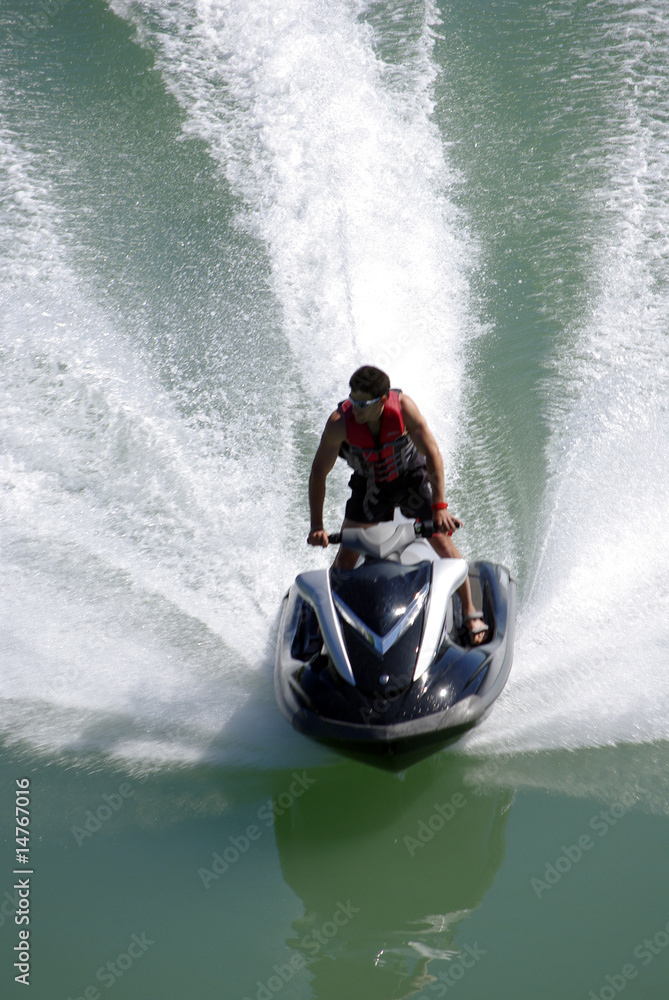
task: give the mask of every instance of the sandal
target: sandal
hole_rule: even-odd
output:
[[[479,612],[476,612],[463,616],[462,621],[463,626],[467,634],[470,639],[478,635],[489,632],[489,627],[485,624],[483,616],[483,611]],[[478,620],[484,621],[482,625],[475,627],[467,628],[467,622]],[[472,643],[472,645],[480,645],[483,643]]]

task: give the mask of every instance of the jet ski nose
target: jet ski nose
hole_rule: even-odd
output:
[[[413,679],[430,587],[430,562],[424,562],[410,568],[383,561],[371,561],[353,571],[331,571],[333,603],[340,623],[343,639],[358,687],[369,695],[383,699],[394,698],[409,688]]]

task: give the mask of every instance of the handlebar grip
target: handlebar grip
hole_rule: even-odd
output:
[[[432,521],[430,519],[429,521],[417,522],[414,526],[415,533],[417,537],[431,538],[434,532]],[[328,533],[328,540],[330,544],[339,545],[342,541],[342,531],[336,532]]]
[[[428,520],[426,521],[418,521],[414,526],[414,530],[417,537],[430,538],[434,535],[434,529],[432,520]]]
[[[432,520],[415,522],[414,530],[417,537],[430,538],[434,534],[434,530]],[[329,544],[338,545],[342,543],[342,531],[329,533],[328,531],[328,540]]]

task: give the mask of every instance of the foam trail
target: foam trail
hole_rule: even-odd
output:
[[[33,157],[6,128],[0,134],[0,288],[2,292],[0,514],[5,570],[0,616],[3,657],[3,736],[10,741],[23,739],[47,750],[105,750],[131,756],[180,755],[184,759],[220,752],[220,730],[233,723],[254,688],[267,700],[266,647],[283,583],[272,570],[277,536],[282,536],[281,502],[271,522],[257,522],[256,509],[270,483],[272,500],[280,496],[292,455],[271,448],[271,435],[288,435],[279,413],[274,429],[257,429],[257,450],[241,455],[228,448],[226,434],[236,435],[236,428],[185,417],[125,335],[120,319],[101,310],[81,281],[58,237],[59,219]],[[267,732],[253,746],[237,741],[250,755],[258,754]]]
[[[77,271],[76,251],[38,157],[23,150],[19,136],[4,130],[0,155],[3,320],[1,516],[8,582],[2,593],[2,645],[9,653],[3,693],[3,736],[51,751],[104,752],[136,759],[283,761],[309,752],[275,711],[270,676],[272,633],[283,589],[308,558],[291,537],[291,513],[296,507],[294,432],[296,386],[285,385],[282,406],[274,414],[226,413],[226,421],[165,389],[156,370],[127,335],[124,318],[103,308]],[[439,376],[421,389],[421,403],[445,425],[453,422],[458,408],[459,354],[466,300],[461,243],[453,237],[452,212],[444,193],[451,181],[430,116],[432,7],[418,8],[408,70],[387,66],[376,52],[383,20],[372,30],[362,5],[295,2],[241,4],[157,2],[113,5],[134,20],[187,114],[186,130],[204,139],[240,197],[239,218],[269,246],[273,284],[292,351],[314,397],[310,421],[324,415],[357,360],[401,361],[405,389],[425,368],[413,345],[432,346],[432,365],[449,356]],[[259,503],[273,518],[257,518]]]
[[[281,305],[288,341],[324,416],[355,364],[370,360],[389,368],[407,391],[420,385],[420,398],[444,440],[454,440],[462,376],[461,343],[468,324],[465,253],[471,254],[446,194],[456,179],[444,161],[442,142],[430,117],[435,70],[431,61],[433,4],[415,8],[398,4],[393,17],[379,16],[379,5],[351,1],[333,4],[315,0],[257,0],[247,3],[212,0],[136,3],[129,0],[113,0],[112,9],[136,23],[140,42],[152,48],[165,80],[187,112],[186,131],[205,140],[243,204],[242,219],[267,245],[272,265],[272,287]],[[383,61],[384,29],[397,36],[399,18],[420,18],[405,66]],[[425,379],[426,356],[438,378]]]
[[[514,750],[643,742],[669,738],[669,681],[666,670],[669,635],[669,410],[669,217],[665,181],[669,157],[669,131],[657,108],[656,93],[666,93],[669,81],[669,20],[664,5],[651,4],[641,8],[622,2],[608,26],[608,55],[616,61],[622,82],[612,109],[607,161],[610,187],[595,194],[605,199],[611,234],[598,262],[599,283],[592,314],[557,363],[570,388],[571,402],[556,415],[550,458],[552,471],[547,504],[547,531],[532,597],[520,620],[516,660],[508,691],[485,730],[470,745]]]

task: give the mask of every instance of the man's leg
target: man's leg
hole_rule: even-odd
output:
[[[340,547],[333,563],[333,568],[338,568],[346,570],[354,568],[360,555],[353,550]],[[364,528],[373,526],[370,523],[357,521],[345,517],[342,524],[342,531],[346,528],[360,527]]]
[[[400,505],[401,512],[407,517],[423,520],[431,520],[432,516],[431,504],[432,492],[425,467],[419,467],[410,473],[406,486],[406,493]],[[463,558],[451,538],[446,532],[433,535],[430,541],[436,552],[443,558]],[[464,616],[474,614],[477,610],[473,602],[468,577],[458,590]],[[480,632],[470,637],[473,645],[479,645],[488,638],[488,632]],[[467,622],[465,626],[470,633],[472,629],[486,624],[481,618],[475,618]]]
[[[367,528],[386,520],[393,521],[394,503],[379,503],[380,489],[375,485],[370,486],[367,480],[358,473],[354,473],[349,482],[352,492],[345,509],[345,515],[342,525],[342,531],[346,528]],[[352,550],[341,547],[333,563],[333,567],[347,570],[354,569],[360,554]]]
[[[430,542],[437,553],[443,558],[463,558],[449,534],[441,533],[432,536]],[[463,616],[474,614],[477,610],[473,602],[468,577],[457,591],[462,605]],[[484,642],[488,637],[489,631],[470,636],[473,645],[478,645]],[[469,620],[465,626],[468,631],[486,623],[481,618]]]

